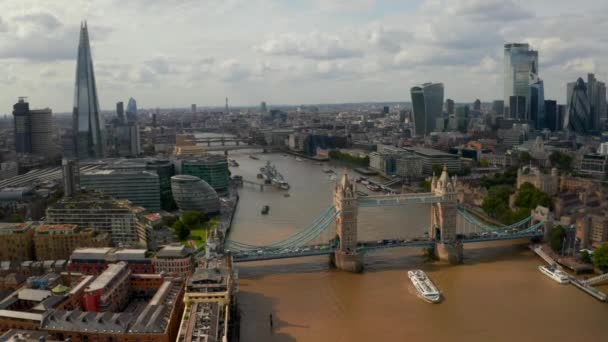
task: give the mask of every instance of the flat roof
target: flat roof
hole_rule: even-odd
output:
[[[3,233],[20,233],[28,230],[32,228],[33,224],[32,222],[25,222],[23,223],[0,223],[0,234]]]
[[[75,249],[71,255],[71,259],[82,259],[86,260],[91,259],[95,260],[100,259],[105,259],[106,255],[113,249],[109,247],[103,247],[101,248],[79,248]]]
[[[27,288],[23,288],[25,289],[21,289],[18,293],[18,298],[21,300],[33,301],[40,302],[49,297],[52,295],[51,291],[45,290],[33,289]]]
[[[0,317],[14,318],[27,320],[38,321],[42,321],[42,314],[25,312],[20,311],[8,310],[0,310]]]
[[[43,224],[45,225],[40,225],[36,227],[36,232],[72,232],[77,230],[78,229],[78,225],[74,224]]]
[[[113,264],[109,264],[107,269],[98,276],[84,291],[94,291],[102,289],[106,287],[109,283],[113,281],[115,277],[119,275],[123,270],[127,268],[127,264],[123,262]]]
[[[433,149],[421,147],[404,147],[405,150],[407,150],[415,152],[415,153],[427,156],[434,157],[443,157],[458,158],[458,156],[456,155]]]

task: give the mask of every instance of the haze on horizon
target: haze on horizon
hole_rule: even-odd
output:
[[[601,81],[608,81],[608,38],[608,3],[600,0],[540,0],[532,2],[521,0],[303,0],[291,1],[269,0],[129,0],[88,1],[84,0],[3,0],[0,7],[0,113],[9,113],[18,96],[28,96],[33,108],[50,107],[56,112],[70,112],[73,105],[74,84],[79,25],[83,19],[88,21],[101,109],[112,109],[116,102],[135,97],[140,107],[186,107],[193,103],[203,106],[222,106],[226,95],[232,105],[285,104],[398,101],[410,102],[410,86],[429,81],[445,83],[446,97],[461,103],[479,98],[485,101],[502,98],[503,44],[507,42],[527,42],[539,51],[539,75],[545,82],[546,98],[565,102],[566,83],[593,71]]]

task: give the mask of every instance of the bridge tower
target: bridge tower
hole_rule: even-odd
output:
[[[441,202],[432,204],[431,217],[431,225],[429,234],[430,238],[435,239],[435,255],[439,260],[446,261],[452,264],[457,264],[462,263],[463,255],[463,249],[462,242],[456,238],[457,200],[456,184],[454,180],[449,177],[445,163],[443,169],[441,176],[437,179],[434,174],[431,183],[431,191],[442,198]]]
[[[334,204],[336,209],[339,213],[336,218],[336,233],[339,239],[339,244],[334,255],[331,256],[332,262],[338,269],[354,272],[361,272],[363,268],[363,255],[357,252],[357,225],[358,203],[355,185],[349,179],[345,171],[341,180],[335,187],[334,192]]]

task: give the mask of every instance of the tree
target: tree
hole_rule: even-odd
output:
[[[572,171],[572,164],[573,160],[572,156],[569,155],[558,151],[554,151],[550,156],[549,158],[551,162],[552,166],[557,168],[561,171],[570,172]]]
[[[592,259],[590,253],[588,251],[584,250],[581,254],[581,261],[585,263],[592,263]]]
[[[489,161],[485,158],[481,158],[480,162],[479,163],[481,167],[485,168],[489,166]]]
[[[433,173],[438,176],[442,174],[443,168],[443,166],[439,164],[434,164],[432,165]]]
[[[190,234],[190,229],[180,220],[174,223],[172,227],[174,231],[178,236],[179,240],[185,240]]]
[[[205,220],[206,222],[205,216],[204,214],[198,211],[185,211],[182,215],[181,221],[187,226],[189,230],[195,229],[201,225]]]
[[[420,182],[420,186],[426,191],[424,192],[430,192],[431,190],[431,182],[427,180],[424,180]]]
[[[25,222],[25,220],[22,214],[18,213],[16,213],[12,216],[11,221],[13,223],[21,223]]]
[[[593,256],[593,263],[595,267],[599,269],[604,271],[608,270],[608,243],[604,243],[604,244],[595,250]]]
[[[163,224],[169,227],[172,227],[175,222],[178,221],[178,217],[173,215],[167,215],[162,218]]]
[[[549,239],[550,245],[553,250],[558,253],[561,253],[563,247],[564,239],[566,235],[566,229],[561,226],[557,226],[551,231]]]
[[[527,183],[522,184],[520,188],[517,193],[515,201],[515,205],[521,208],[533,209],[540,205],[549,208],[551,205],[551,199],[549,195],[542,191],[538,189],[530,183],[526,182]]]
[[[519,159],[522,164],[527,164],[531,162],[533,158],[532,157],[530,153],[525,151],[521,151],[519,155]]]

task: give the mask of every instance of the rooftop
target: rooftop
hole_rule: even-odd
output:
[[[74,233],[79,231],[78,226],[79,225],[71,224],[43,224],[45,225],[41,225],[36,228],[36,233],[70,233]]]
[[[86,292],[95,291],[103,289],[109,285],[118,276],[127,269],[127,264],[123,262],[120,262],[115,264],[109,264],[107,269],[98,276],[85,290]]]
[[[181,258],[186,257],[191,254],[191,250],[185,246],[183,245],[168,245],[163,247],[156,253],[156,257],[159,258]]]
[[[33,222],[17,223],[4,223],[0,222],[0,235],[7,234],[13,234],[22,233],[27,231],[33,228]]]

